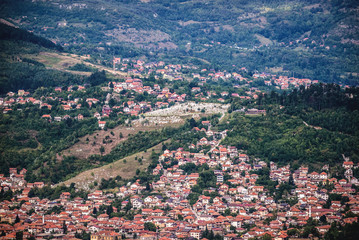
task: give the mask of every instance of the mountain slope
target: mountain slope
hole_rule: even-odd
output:
[[[192,61],[195,56],[210,61],[213,67],[219,65],[224,68],[245,67],[252,71],[269,71],[273,68],[283,67],[282,73],[302,77],[307,77],[324,81],[353,83],[357,82],[358,65],[358,19],[357,14],[358,2],[353,0],[337,1],[310,0],[302,1],[266,1],[262,0],[250,1],[245,0],[235,1],[214,0],[210,1],[186,1],[182,0],[172,1],[145,1],[129,0],[125,1],[113,0],[106,1],[100,0],[77,2],[65,0],[43,1],[33,1],[5,1],[1,4],[0,13],[3,18],[36,33],[51,39],[72,51],[82,54],[91,54],[93,59],[100,59],[102,63],[110,65],[113,56],[129,57],[142,56],[155,60],[162,59],[170,59],[174,61]]]

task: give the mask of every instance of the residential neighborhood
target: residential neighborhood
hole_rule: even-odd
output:
[[[220,145],[220,141],[227,132],[212,132],[209,122],[202,122],[210,127],[204,129],[195,128],[191,131],[203,131],[207,136],[200,139],[196,145],[185,146],[174,151],[164,150],[159,157],[157,166],[153,170],[153,175],[159,178],[147,187],[138,180],[118,188],[117,192],[102,190],[92,190],[86,198],[74,197],[68,192],[62,192],[59,198],[52,200],[28,196],[31,189],[45,187],[43,182],[28,183],[24,180],[26,169],[19,171],[13,168],[9,169],[10,176],[1,175],[1,193],[13,191],[13,198],[9,201],[2,201],[0,215],[1,220],[0,231],[4,234],[0,239],[13,239],[16,232],[23,231],[24,237],[33,236],[37,239],[45,239],[50,236],[56,239],[73,239],[84,232],[90,234],[92,239],[184,239],[189,238],[200,239],[204,231],[211,231],[227,239],[250,239],[268,234],[274,239],[288,239],[288,233],[291,228],[305,225],[309,218],[321,222],[316,228],[322,236],[329,229],[332,222],[352,223],[357,221],[357,217],[350,216],[359,213],[359,196],[353,187],[359,185],[358,179],[354,178],[350,171],[359,166],[350,161],[343,161],[343,169],[347,170],[346,179],[337,179],[330,176],[326,167],[321,173],[308,171],[308,167],[302,166],[293,171],[289,165],[280,167],[273,162],[269,164],[258,159],[253,159],[236,147]],[[273,199],[266,186],[257,183],[264,169],[269,169],[269,178],[279,183],[274,189],[281,189],[284,184],[293,184],[293,188],[285,193],[287,201]],[[208,170],[208,181],[214,181],[214,185],[203,189],[203,194],[194,195],[195,188],[204,177],[202,172],[191,171],[202,167]],[[330,194],[345,197],[345,201],[328,201]],[[110,217],[125,211],[132,212],[132,217]],[[122,199],[119,209],[113,206],[118,199]],[[154,224],[155,230],[148,228],[148,223]],[[183,151],[185,147],[192,151]],[[205,151],[198,149],[210,149]]]

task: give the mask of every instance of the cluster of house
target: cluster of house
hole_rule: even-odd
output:
[[[240,95],[237,93],[230,93],[226,91],[225,91],[218,93],[214,92],[216,91],[212,91],[202,92],[202,91],[201,87],[192,87],[191,92],[195,93],[194,98],[202,101],[206,101],[210,99],[215,99],[220,102],[224,103],[227,99],[232,98],[238,98],[242,100],[247,100],[253,98],[257,98],[258,96],[256,92],[248,91],[247,90],[246,95]],[[235,85],[234,88],[239,88],[239,85]],[[262,92],[261,91],[255,88],[253,88],[260,92]]]
[[[161,89],[161,86],[157,84],[154,84],[153,88],[150,86],[143,86],[142,82],[143,81],[137,78],[129,78],[131,77],[127,78],[122,82],[111,82],[110,81],[109,86],[113,85],[113,91],[117,93],[121,93],[124,90],[132,90],[136,92],[141,93],[147,92],[148,94],[155,95],[158,100],[167,100],[167,102],[184,102],[186,97],[186,94],[182,94],[180,95],[170,91],[167,87]]]
[[[12,107],[17,104],[23,105],[28,103],[38,105],[40,109],[44,109],[53,110],[53,105],[49,104],[50,101],[58,101],[61,105],[61,109],[66,111],[78,109],[82,107],[80,102],[81,100],[80,98],[76,98],[72,100],[64,100],[63,98],[59,97],[48,96],[48,97],[43,96],[39,99],[32,97],[30,93],[23,90],[18,90],[17,94],[13,92],[8,92],[6,98],[0,98],[0,107],[2,107],[4,113],[8,113],[13,111]],[[41,116],[44,118],[50,120],[60,121],[71,117],[69,115],[52,117],[48,114]],[[85,87],[78,86],[75,90],[83,90]],[[59,92],[64,91],[60,88],[55,88],[55,92]],[[74,91],[72,86],[68,87],[69,91]],[[80,121],[83,117],[79,116]]]
[[[118,192],[104,192],[100,190],[93,190],[86,199],[72,198],[70,192],[63,192],[60,198],[52,201],[35,197],[28,197],[29,190],[33,187],[41,188],[43,183],[28,183],[24,180],[25,168],[18,174],[16,169],[10,169],[10,177],[1,176],[1,187],[3,191],[14,191],[16,196],[10,201],[0,202],[0,232],[4,233],[0,239],[13,239],[17,231],[24,231],[24,236],[34,236],[38,239],[49,237],[61,239],[73,239],[76,233],[87,232],[91,233],[91,238],[96,240],[125,238],[147,240],[166,239],[202,238],[202,232],[208,230],[221,235],[226,239],[248,239],[269,234],[275,239],[287,239],[289,228],[305,226],[309,218],[320,220],[320,224],[316,228],[322,235],[330,228],[330,224],[335,221],[342,224],[356,222],[358,218],[347,213],[359,214],[359,195],[352,186],[359,184],[352,171],[359,166],[346,159],[342,165],[345,170],[345,179],[337,179],[329,176],[329,166],[324,166],[321,173],[307,171],[308,167],[302,166],[293,172],[289,166],[280,167],[272,162],[268,164],[258,159],[251,160],[244,152],[233,146],[219,145],[219,140],[223,138],[227,131],[219,132],[212,131],[208,120],[201,123],[208,126],[208,130],[196,128],[192,131],[202,131],[207,135],[188,147],[192,151],[186,151],[182,148],[173,151],[165,150],[159,157],[159,162],[152,173],[160,179],[151,183],[149,187],[152,194],[143,194],[147,187],[140,184],[139,180],[120,187]],[[214,184],[207,188],[195,199],[191,198],[192,188],[201,181],[201,174],[196,172],[186,173],[183,166],[191,162],[197,166],[207,164],[213,171],[211,178]],[[260,176],[255,171],[269,167],[269,179],[278,182],[277,189],[284,183],[292,183],[293,189],[284,193],[278,202],[272,197],[266,187],[257,183]],[[112,217],[106,213],[93,214],[104,205],[110,207],[114,213],[131,209],[135,214],[132,220],[121,217]],[[328,202],[329,195],[334,193],[346,197],[347,201],[331,201],[329,206],[325,206]],[[120,210],[111,205],[117,198],[123,199]],[[151,231],[145,226],[149,221],[156,226],[156,231]],[[54,207],[61,209],[57,214],[50,210]],[[206,145],[209,151],[203,151]]]
[[[212,96],[217,98],[215,93],[208,92],[205,97],[201,91],[200,85],[201,86],[209,80],[213,81],[234,79],[245,84],[253,83],[253,80],[243,77],[239,72],[216,71],[213,69],[199,69],[195,66],[183,65],[178,64],[176,65],[170,64],[166,65],[163,61],[157,62],[146,63],[142,60],[132,60],[128,59],[114,58],[114,66],[120,66],[119,70],[128,72],[134,75],[142,76],[142,74],[148,74],[154,73],[157,79],[162,77],[171,81],[182,80],[186,78],[197,79],[199,87],[194,87],[190,90],[197,95],[194,96],[198,99],[205,100]],[[302,85],[307,86],[318,83],[318,80],[304,79],[285,76],[281,76],[265,73],[257,73],[253,74],[253,79],[259,79],[261,78],[265,80],[265,84],[269,86],[275,85],[280,89],[296,88]],[[254,94],[250,91],[250,95],[240,96],[236,93],[231,94],[232,97],[251,98]],[[194,71],[188,75],[190,76],[185,76],[183,69],[190,69]],[[222,97],[219,96],[219,101],[224,101],[223,96],[228,96],[221,93]],[[239,71],[248,71],[244,68],[240,68]],[[139,85],[134,85],[136,89]],[[234,86],[235,88],[239,86]]]
[[[265,80],[265,84],[269,86],[273,84],[274,84],[279,88],[283,90],[288,89],[291,87],[297,88],[302,85],[306,87],[312,84],[315,84],[319,82],[318,80],[304,79],[297,78],[293,77],[283,76],[277,76],[273,75],[272,77],[271,75],[271,80]],[[258,76],[261,77],[265,77],[262,75]]]
[[[4,113],[8,113],[12,111],[11,105],[12,106],[17,103],[22,104],[30,103],[35,104],[41,104],[41,101],[31,97],[26,97],[31,94],[30,93],[23,90],[18,90],[18,93],[10,92],[7,93],[5,98],[0,98],[0,107],[2,107],[3,114]]]
[[[123,82],[113,82],[108,84],[114,84],[114,92],[120,92],[124,89],[131,90],[141,93],[146,92],[157,96],[157,102],[154,104],[144,101],[138,102],[134,99],[123,103],[118,106],[109,107],[109,102],[111,95],[103,102],[98,99],[90,97],[86,98],[85,102],[89,109],[96,109],[95,107],[100,103],[102,108],[100,112],[94,112],[92,116],[99,120],[98,124],[100,128],[104,128],[107,122],[102,119],[110,116],[110,113],[117,109],[119,113],[127,114],[133,116],[137,116],[141,113],[158,109],[168,107],[171,102],[185,102],[186,94],[179,95],[175,93],[171,93],[168,88],[161,89],[160,85],[155,84],[153,89],[148,86],[142,86],[142,81],[138,79],[127,79]],[[16,104],[23,104],[30,103],[38,105],[41,109],[46,108],[54,113],[45,114],[40,117],[50,122],[58,122],[72,118],[80,121],[84,119],[84,117],[81,113],[73,115],[73,111],[80,110],[85,106],[82,106],[84,101],[80,98],[71,98],[71,100],[66,100],[58,96],[43,97],[36,99],[30,96],[30,93],[20,89],[17,94],[12,92],[8,93],[6,98],[0,98],[0,107],[3,107],[3,113],[10,113]],[[58,87],[55,88],[55,93],[66,91],[71,95],[71,91],[80,91],[85,88],[81,86],[71,86],[66,89]],[[54,109],[50,102],[52,101],[57,101],[61,104],[59,109]],[[62,116],[58,116],[64,111],[69,113]]]
[[[31,188],[35,187],[40,188],[44,187],[44,183],[42,182],[29,183],[25,181],[25,176],[28,170],[24,169],[23,169],[19,171],[15,168],[10,168],[9,171],[9,177],[5,177],[4,174],[0,174],[0,190],[5,192],[10,190],[14,192],[19,190],[20,191],[24,191],[22,192],[27,193],[29,192]]]
[[[238,98],[244,100],[254,98],[255,100],[262,91],[257,88],[253,87],[241,95],[235,92],[229,93],[225,91],[219,93],[214,91],[206,91],[202,87],[208,80],[212,80],[216,81],[220,79],[224,80],[235,79],[247,85],[254,80],[245,78],[239,73],[234,72],[230,73],[225,71],[216,71],[212,69],[199,69],[195,66],[166,64],[164,62],[146,63],[142,60],[135,60],[114,58],[114,69],[119,67],[129,75],[142,77],[142,74],[149,76],[153,74],[156,79],[163,78],[170,81],[177,80],[182,80],[185,78],[194,79],[198,79],[198,86],[192,88],[191,90],[196,100],[206,101],[210,99],[215,99],[220,102],[224,102],[229,98]],[[179,94],[172,92],[166,87],[162,89],[157,83],[152,86],[143,86],[142,79],[135,77],[127,77],[121,81],[108,82],[108,89],[112,88],[113,92],[119,94],[124,90],[130,90],[141,94],[145,92],[156,97],[158,101],[152,108],[160,108],[167,107],[172,102],[184,102],[186,99],[186,94]],[[61,104],[61,110],[72,112],[81,109],[84,102],[80,98],[68,99],[68,100],[58,97],[43,97],[40,99],[36,99],[30,96],[30,93],[23,90],[18,90],[17,94],[9,92],[6,98],[0,98],[0,103],[3,113],[9,113],[13,110],[12,106],[16,104],[24,104],[29,103],[38,104],[40,108],[45,108],[52,110],[53,106],[46,100],[58,100]],[[271,77],[273,79],[264,82],[268,85],[276,84],[282,89],[287,89],[290,85],[296,87],[300,85],[307,85],[318,82],[307,79],[299,79],[291,77],[270,75],[266,74],[254,74],[254,78],[263,78],[267,79]],[[150,109],[149,104],[137,103],[126,106],[115,106],[115,108],[121,108],[123,113],[129,114],[135,116]],[[66,114],[60,117],[58,113],[53,114],[46,114],[42,117],[50,121],[60,121],[68,119],[71,116],[79,120],[83,119],[83,115],[75,116],[72,114]],[[75,91],[82,91],[86,88],[80,84],[76,86],[60,87],[55,87],[55,93],[65,92],[70,94]],[[94,98],[87,98],[86,102],[90,107],[100,101]],[[108,106],[108,102],[111,95],[107,95],[106,100],[103,104]],[[242,87],[238,84],[233,84],[234,89]],[[106,118],[106,113],[101,116]],[[191,72],[188,77],[188,69]],[[182,70],[186,69],[186,73]]]

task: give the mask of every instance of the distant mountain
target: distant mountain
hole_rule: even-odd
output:
[[[255,0],[218,0],[206,1],[164,0],[143,1],[137,0],[115,0],[73,1],[68,0],[34,1],[25,0],[19,1],[4,0],[0,5],[0,15],[3,19],[48,38],[76,53],[87,54],[99,59],[105,64],[111,65],[112,56],[127,57],[145,56],[149,59],[160,59],[181,62],[193,62],[206,65],[207,60],[213,68],[219,67],[229,69],[244,67],[252,71],[264,71],[310,78],[330,82],[358,83],[359,66],[358,61],[359,45],[358,17],[356,13],[359,2],[354,0],[305,0],[301,1]]]

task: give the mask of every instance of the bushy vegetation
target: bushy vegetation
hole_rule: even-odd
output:
[[[29,197],[38,197],[41,199],[46,198],[50,200],[52,200],[59,199],[62,192],[69,192],[71,195],[71,199],[75,198],[76,197],[80,197],[86,200],[87,198],[87,192],[86,192],[82,190],[76,190],[75,185],[76,184],[71,184],[68,188],[64,185],[60,185],[56,187],[53,188],[49,186],[46,186],[40,189],[39,188],[35,188],[31,189],[29,193]]]

